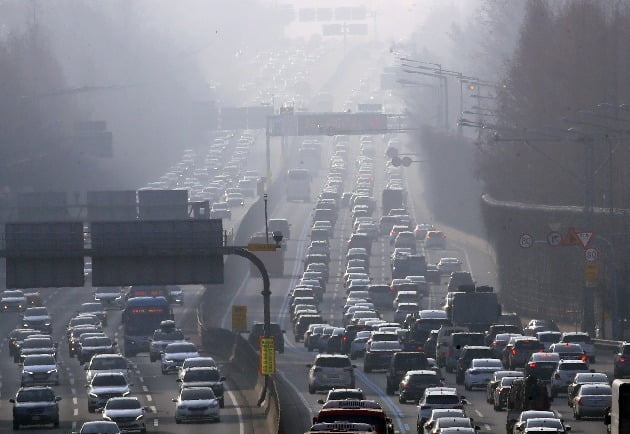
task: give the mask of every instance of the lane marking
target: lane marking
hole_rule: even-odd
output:
[[[484,424],[484,428],[486,431],[490,431],[492,430],[489,424]]]
[[[144,386],[143,384],[142,389],[144,392],[148,392],[149,390],[147,386],[145,384]]]
[[[154,406],[150,406],[149,408],[152,413],[157,413],[157,408]]]
[[[159,423],[158,419],[156,418],[154,419],[153,420],[153,425],[154,427],[158,427]]]
[[[141,376],[138,377],[138,378],[140,382],[144,382],[144,378]]]
[[[78,401],[77,397],[73,397],[72,399],[73,403],[73,405],[78,405]]]
[[[239,426],[239,434],[244,434],[245,432],[245,428],[243,416],[242,411],[239,405],[235,395],[232,391],[228,390],[225,391],[233,405],[237,415]]]
[[[76,390],[75,388],[71,388],[71,393],[72,395],[76,395]]]
[[[76,431],[77,427],[77,423],[76,421],[72,421],[72,431]]]
[[[78,416],[78,408],[74,408],[73,412],[73,416]]]
[[[146,398],[148,402],[152,402],[153,400],[152,401],[152,396],[148,394],[147,393]]]
[[[477,409],[475,409],[475,413],[481,418],[483,418],[484,417],[482,413]]]

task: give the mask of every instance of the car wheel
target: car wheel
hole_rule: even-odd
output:
[[[386,394],[392,396],[390,395],[394,395],[395,392],[394,391],[393,387],[392,387],[388,385],[387,384],[386,390]]]
[[[94,413],[95,411],[95,409],[89,406],[88,407],[88,413]]]
[[[592,356],[590,359],[590,363],[596,363],[596,356]]]
[[[402,395],[399,394],[399,398],[398,399],[399,403],[403,403],[402,404],[406,403],[406,399],[404,399]]]
[[[355,353],[351,353],[350,355],[350,359],[353,360],[357,359],[356,358],[356,357]]]
[[[469,391],[473,389],[467,384],[465,382],[464,385],[465,390]]]
[[[15,420],[13,422],[13,430],[17,431],[18,429],[19,431],[20,426],[19,422]]]
[[[497,404],[493,404],[493,409],[496,411],[501,411],[502,408],[501,407],[496,405]]]
[[[371,373],[372,370],[370,366],[368,365],[364,365],[364,372],[367,373]]]
[[[225,405],[224,398],[225,397],[221,397],[219,401],[219,404],[220,408],[224,408]]]
[[[151,356],[150,357],[150,362],[155,362],[157,359]]]
[[[581,420],[581,416],[579,414],[576,410],[575,407],[573,411],[574,419],[577,420]]]
[[[181,424],[182,420],[181,422],[181,419],[175,418],[175,423],[177,424]]]
[[[167,370],[166,372],[163,368],[162,371],[161,369],[162,375],[167,375]]]
[[[59,426],[59,419],[58,419],[54,421],[53,426],[54,428],[58,428]]]

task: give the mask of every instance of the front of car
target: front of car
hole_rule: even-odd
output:
[[[22,327],[38,330],[45,334],[52,334],[52,320],[45,307],[30,307],[25,310],[22,322]]]
[[[92,379],[92,380],[88,386],[88,412],[92,412],[104,407],[108,400],[115,397],[127,397],[130,393],[129,385],[124,375],[117,373],[97,373]]]
[[[160,355],[164,350],[168,344],[173,343],[182,342],[186,342],[185,337],[182,331],[178,329],[168,330],[159,330],[159,329],[154,332],[150,345],[149,351],[150,361],[153,362],[160,359]]]
[[[52,355],[30,355],[24,358],[21,376],[21,387],[38,385],[42,386],[49,385],[59,385],[59,377],[58,368],[55,359]]]
[[[194,367],[186,370],[182,378],[176,380],[181,383],[181,388],[198,387],[210,387],[219,401],[221,409],[224,405],[224,387],[223,382],[225,378],[221,376],[217,367]]]
[[[0,307],[3,312],[16,311],[21,312],[25,310],[27,305],[27,301],[25,296],[23,292],[18,290],[5,290],[0,297]]]
[[[117,424],[121,432],[138,431],[144,433],[146,432],[145,414],[145,410],[138,399],[134,397],[115,397],[108,400],[103,410],[103,419],[106,421],[111,421]]]
[[[116,343],[106,336],[98,337],[98,336],[86,338],[83,342],[80,343],[78,358],[81,364],[88,362],[95,354],[111,354],[116,352]]]
[[[206,420],[219,422],[220,418],[220,405],[219,401],[214,394],[211,388],[207,387],[193,387],[189,388],[181,389],[179,396],[173,400],[175,403],[175,420],[177,424],[187,421],[202,421]]]
[[[200,355],[194,344],[188,343],[170,343],[165,348],[161,356],[161,368],[162,374],[167,375],[167,374],[177,372],[179,368],[183,365],[184,360],[188,358],[197,357]]]
[[[13,404],[13,431],[18,430],[21,425],[29,425],[52,424],[55,428],[59,426],[59,409],[58,402],[61,398],[55,396],[53,390],[48,387],[34,386],[36,387],[23,387],[18,390],[15,398],[9,399]]]

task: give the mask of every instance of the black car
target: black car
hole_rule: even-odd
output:
[[[463,384],[464,382],[465,371],[469,368],[473,359],[484,358],[495,358],[494,352],[490,347],[482,346],[464,346],[457,361],[456,370],[456,384]]]
[[[495,339],[496,335],[501,334],[509,333],[514,334],[522,334],[522,328],[515,325],[509,324],[492,324],[488,330],[485,335],[485,341],[486,345],[490,346]]]
[[[270,331],[269,336],[274,338],[275,350],[280,353],[284,353],[284,335],[285,331],[281,329],[277,323],[270,323]],[[254,323],[251,330],[248,340],[251,345],[256,349],[259,349],[259,342],[261,337],[264,337],[264,323]]]
[[[39,334],[40,331],[32,329],[25,329],[15,329],[10,332],[8,337],[9,355],[14,358],[19,357],[20,346],[24,340],[28,337],[32,335]]]
[[[13,405],[13,430],[19,430],[21,425],[43,425],[52,424],[54,428],[59,428],[59,409],[58,402],[62,398],[55,395],[54,391],[49,387],[25,387],[18,389],[15,398],[8,399]]]
[[[389,395],[393,395],[401,380],[408,371],[429,369],[429,365],[425,353],[421,352],[411,352],[401,351],[394,354],[391,359],[386,378],[386,393]]]
[[[438,387],[442,386],[442,380],[435,371],[429,370],[413,370],[406,373],[399,385],[399,402],[404,403],[410,400],[416,402],[420,400],[424,394],[426,388],[431,387]]]

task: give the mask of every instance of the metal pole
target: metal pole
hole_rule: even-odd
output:
[[[584,150],[585,190],[585,195],[584,212],[585,220],[588,230],[592,230],[593,222],[593,192],[594,174],[592,169],[593,163],[594,143],[593,139],[589,137],[584,137]],[[582,295],[582,330],[588,333],[592,336],[594,335],[594,289],[589,282],[585,281],[583,286]]]
[[[229,252],[247,259],[253,263],[256,266],[260,273],[263,281],[263,289],[261,293],[263,297],[264,314],[263,319],[263,331],[265,339],[270,337],[270,298],[271,294],[270,287],[270,279],[263,262],[254,254],[246,249],[239,247],[231,248]],[[267,389],[268,391],[269,376],[265,375],[264,386],[258,402],[258,406],[262,405],[262,402],[266,399]]]
[[[447,132],[449,129],[449,110],[448,89],[448,80],[446,76],[443,76],[442,78],[444,82],[444,89],[445,111],[445,128]]]
[[[268,218],[268,196],[266,192],[263,197],[264,201],[264,211],[265,225],[265,229],[266,243],[269,244],[269,239]]]
[[[459,113],[460,111],[460,117],[463,112],[463,78],[461,73],[458,75],[460,87],[460,108]],[[458,135],[460,138],[463,134],[463,126],[458,121]]]
[[[269,190],[271,182],[271,164],[270,157],[271,159],[270,152],[270,138],[269,123],[270,119],[267,116],[266,129],[266,174],[265,191]]]

